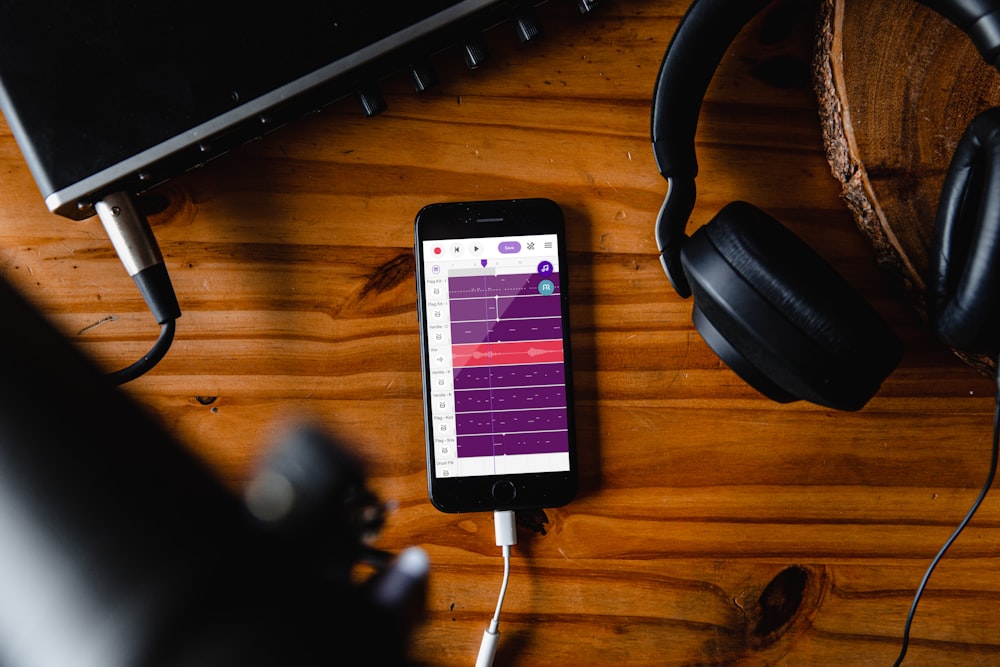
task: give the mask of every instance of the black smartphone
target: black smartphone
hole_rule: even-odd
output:
[[[566,504],[576,496],[578,481],[573,402],[564,215],[552,200],[537,198],[430,204],[419,211],[414,224],[419,324],[421,340],[428,485],[430,501],[442,512],[461,512],[550,508]]]

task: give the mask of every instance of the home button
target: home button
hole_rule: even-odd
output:
[[[513,483],[508,480],[502,480],[495,483],[492,488],[493,499],[499,503],[508,503],[514,500],[516,496],[516,489]]]

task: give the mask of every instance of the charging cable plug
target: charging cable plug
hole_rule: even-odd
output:
[[[484,633],[482,642],[475,665],[477,667],[491,667],[496,653],[499,639],[499,632],[491,632],[488,628]]]
[[[516,532],[516,518],[513,510],[494,511],[494,523],[496,544],[501,547],[504,561],[504,573],[497,606],[494,616],[484,634],[475,667],[490,667],[496,654],[499,637],[498,627],[501,610],[509,580],[510,572],[511,547],[517,543]]]

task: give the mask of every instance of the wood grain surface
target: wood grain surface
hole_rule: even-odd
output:
[[[688,2],[608,0],[591,16],[580,16],[573,2],[554,0],[540,9],[544,37],[523,47],[503,25],[487,35],[493,60],[474,73],[448,53],[436,60],[441,83],[421,96],[400,76],[384,83],[389,111],[365,120],[353,100],[344,100],[157,189],[144,198],[184,311],[173,348],[156,370],[124,388],[209,464],[236,493],[284,423],[316,420],[366,461],[370,484],[391,509],[376,545],[393,551],[418,544],[431,555],[432,573],[425,617],[413,636],[409,654],[417,665],[471,665],[496,603],[503,568],[490,514],[442,515],[427,500],[412,245],[414,215],[435,201],[541,196],[557,200],[568,218],[573,346],[583,489],[573,504],[521,516],[495,665],[887,665],[897,656],[906,611],[930,559],[964,515],[986,477],[995,386],[934,339],[904,297],[885,282],[826,162],[816,99],[809,72],[816,27],[811,13],[768,13],[743,31],[709,88],[698,131],[699,193],[693,224],[702,224],[728,201],[745,198],[774,214],[814,247],[886,317],[905,343],[905,358],[867,408],[844,414],[801,403],[778,406],[748,388],[713,355],[691,326],[691,305],[673,293],[659,265],[652,231],[666,187],[654,168],[649,141],[649,101],[660,59]],[[37,304],[65,335],[110,372],[144,353],[156,328],[95,219],[72,223],[48,213],[6,125],[0,127],[0,273]],[[914,624],[910,663],[927,665],[1000,663],[1000,496],[991,496],[934,574]]]

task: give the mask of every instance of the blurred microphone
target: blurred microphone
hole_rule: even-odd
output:
[[[232,494],[190,450],[173,440],[145,411],[123,394],[4,281],[0,280],[0,587],[0,665],[7,667],[263,666],[335,664],[343,656],[363,655],[374,665],[406,665],[406,643],[423,604],[428,568],[426,553],[410,548],[400,555],[382,554],[374,575],[361,583],[350,573],[373,552],[365,541],[381,526],[381,505],[365,488],[362,468],[332,439],[312,428],[301,429],[276,446],[250,485],[246,501]]]

